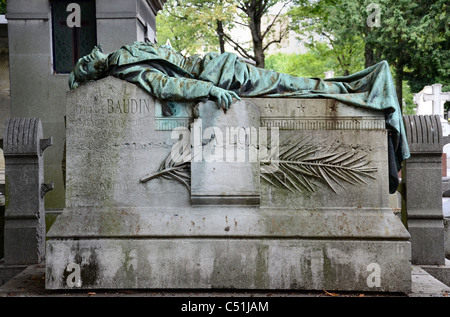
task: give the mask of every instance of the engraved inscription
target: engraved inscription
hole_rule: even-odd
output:
[[[107,109],[108,113],[112,113],[135,114],[133,113],[145,114],[150,112],[150,99],[135,99],[131,98],[129,99],[115,100],[111,99],[107,99]]]
[[[116,113],[123,114],[146,114],[150,112],[152,104],[150,99],[136,99],[132,98],[124,99],[114,99],[108,98],[100,104],[86,105],[79,105],[76,109],[76,113],[81,115],[110,114]]]

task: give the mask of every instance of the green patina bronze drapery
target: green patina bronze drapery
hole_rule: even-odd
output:
[[[391,74],[387,61],[382,61],[364,70],[349,76],[327,79],[297,77],[255,67],[246,63],[236,55],[231,53],[208,53],[202,58],[198,56],[186,57],[170,48],[149,43],[137,42],[131,45],[126,45],[109,55],[105,55],[97,51],[88,58],[80,59],[71,75],[70,86],[74,88],[85,82],[110,75],[123,79],[138,85],[152,95],[159,99],[175,101],[200,100],[223,95],[226,104],[234,97],[252,97],[331,98],[350,105],[380,110],[384,110],[389,135],[390,191],[394,193],[398,185],[398,177],[395,175],[401,167],[401,162],[410,156],[406,138],[401,110],[399,106]],[[90,62],[93,66],[88,67]]]

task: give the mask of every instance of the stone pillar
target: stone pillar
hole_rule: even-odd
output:
[[[45,252],[45,216],[43,200],[45,193],[53,188],[53,184],[43,184],[43,150],[52,144],[52,138],[42,140],[42,128],[40,118],[13,118],[6,121],[3,145],[5,159],[6,189],[6,204],[4,237],[5,241],[4,250],[5,257],[4,265],[22,265],[39,263],[43,260]]]
[[[102,44],[102,47],[105,52],[110,52],[119,49],[122,45],[132,43],[135,41],[149,41],[153,43],[157,42],[156,37],[156,18],[157,12],[163,8],[164,0],[134,0],[130,1],[108,0],[96,0],[96,7],[97,31],[97,42]]]
[[[404,188],[403,192],[402,213],[403,220],[411,235],[411,241],[412,263],[423,265],[441,265],[445,263],[444,246],[444,234],[442,200],[442,154],[443,144],[442,129],[439,115],[404,115],[406,133],[411,153],[411,157],[406,162],[403,170],[402,181]]]

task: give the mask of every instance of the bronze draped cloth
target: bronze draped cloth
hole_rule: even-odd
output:
[[[246,63],[236,55],[231,53],[207,53],[204,58],[195,55],[187,58],[170,48],[149,43],[136,42],[132,45],[126,45],[108,56],[109,74],[136,84],[155,97],[163,100],[180,101],[208,99],[211,88],[215,86],[232,91],[243,97],[256,97],[331,98],[355,106],[383,110],[385,114],[386,126],[389,131],[388,145],[389,161],[389,174],[390,192],[394,193],[398,186],[398,172],[401,167],[401,163],[410,156],[403,123],[403,119],[389,67],[385,60],[364,70],[348,76],[328,79],[295,77],[293,76],[255,67]]]

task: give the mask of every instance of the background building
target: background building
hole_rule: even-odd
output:
[[[45,200],[47,210],[61,210],[64,206],[63,160],[65,136],[65,104],[69,73],[78,58],[90,52],[95,45],[101,43],[104,53],[110,52],[135,41],[155,41],[156,28],[155,19],[157,12],[162,9],[165,0],[75,0],[7,0],[6,20],[0,18],[0,102],[1,128],[4,124],[6,117],[39,117],[43,123],[44,138],[53,137],[53,146],[45,151],[45,182],[54,182],[54,190],[47,194]],[[8,44],[4,40],[6,24],[7,20]],[[9,62],[9,78],[2,69],[6,69]],[[9,55],[9,60],[5,59],[5,48]]]

